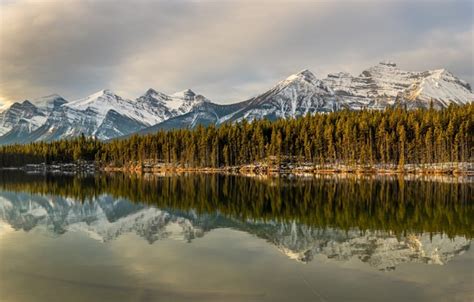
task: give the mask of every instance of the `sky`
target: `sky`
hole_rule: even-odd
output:
[[[420,70],[445,68],[473,85],[474,78],[474,1],[424,0],[398,1],[392,0],[278,1],[145,1],[117,0],[113,1],[59,0],[0,0],[0,105],[57,93],[69,100],[79,99],[102,89],[110,89],[123,97],[136,98],[150,88],[169,94],[189,88],[217,103],[230,103],[244,100],[268,89],[278,81],[303,69],[310,69],[319,79],[331,72],[345,71],[355,75],[383,60],[395,61],[402,70]]]

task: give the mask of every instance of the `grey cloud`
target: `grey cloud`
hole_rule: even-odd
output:
[[[394,59],[402,67],[413,70],[445,67],[471,83],[474,79],[473,54],[473,4],[469,1],[383,1],[255,2],[191,2],[127,1],[91,1],[48,2],[14,1],[1,7],[0,32],[0,97],[10,100],[29,98],[56,92],[70,98],[77,98],[103,88],[109,88],[129,97],[135,97],[151,87],[167,92],[191,88],[217,102],[227,102],[241,100],[260,92],[290,74],[307,67],[321,77],[330,72],[342,70],[356,74],[383,59]]]

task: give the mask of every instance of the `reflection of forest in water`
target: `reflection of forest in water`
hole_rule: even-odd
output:
[[[291,222],[319,228],[328,228],[390,231],[399,235],[405,235],[411,233],[443,233],[453,237],[457,235],[472,238],[474,231],[473,225],[474,209],[474,186],[472,182],[460,181],[439,181],[431,179],[412,179],[388,177],[344,177],[294,178],[262,178],[208,174],[162,176],[118,174],[104,174],[91,176],[43,175],[26,174],[21,172],[2,172],[0,176],[0,188],[6,190],[68,197],[85,202],[101,195],[106,194],[116,198],[125,198],[133,202],[144,203],[161,208],[187,211],[192,210],[199,214],[210,214],[218,212],[222,215],[240,220]]]

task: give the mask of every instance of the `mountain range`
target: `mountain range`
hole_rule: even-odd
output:
[[[228,122],[232,123],[244,120],[289,118],[310,114],[332,112],[344,109],[355,110],[369,109],[380,110],[393,106],[403,106],[409,109],[433,107],[437,109],[445,108],[451,104],[461,105],[473,102],[474,98],[470,85],[444,69],[416,72],[400,70],[393,62],[383,62],[367,69],[357,76],[342,72],[330,74],[324,79],[318,79],[310,70],[304,70],[281,81],[267,91],[244,101],[226,105],[217,104],[190,89],[168,95],[150,88],[141,96],[134,100],[123,98],[109,90],[102,90],[79,100],[69,101],[56,94],[29,101],[16,102],[0,113],[0,144],[26,143],[38,141],[48,141],[76,137],[82,134],[104,140],[127,136],[136,133],[141,134],[179,128],[193,128],[199,125],[218,125]]]
[[[0,235],[4,231],[23,231],[28,232],[34,229],[38,232],[42,232],[47,236],[60,236],[68,232],[78,232],[103,243],[114,240],[125,234],[135,234],[151,244],[161,240],[179,240],[191,242],[202,237],[216,229],[229,228],[247,233],[264,240],[271,246],[276,248],[289,258],[301,262],[309,262],[318,256],[341,262],[357,260],[379,270],[392,270],[402,263],[419,263],[443,265],[470,248],[471,240],[461,236],[450,238],[446,235],[425,233],[397,235],[391,232],[372,230],[363,232],[357,229],[343,230],[329,227],[324,229],[312,227],[294,222],[241,220],[224,216],[218,213],[197,214],[192,210],[182,211],[170,209],[162,209],[131,202],[125,199],[116,199],[108,195],[101,195],[87,202],[79,202],[72,199],[54,196],[2,191],[0,195]]]

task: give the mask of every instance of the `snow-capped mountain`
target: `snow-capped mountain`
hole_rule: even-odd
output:
[[[137,132],[139,134],[153,133],[162,130],[167,130],[181,128],[193,128],[199,125],[206,126],[219,124],[228,117],[246,107],[246,102],[239,103],[228,105],[222,105],[213,103],[207,100],[202,100],[195,103],[192,107],[189,112],[168,119],[151,127],[149,127]]]
[[[20,123],[24,122],[28,124],[32,130],[36,129],[44,123],[46,119],[46,114],[30,102],[27,100],[21,103],[15,103],[8,108],[8,109],[1,113],[0,120],[0,133],[3,135],[7,133],[17,126]]]
[[[474,96],[468,83],[457,78],[445,69],[438,69],[421,73],[419,78],[405,90],[401,94],[401,99],[405,101],[411,108],[428,107],[433,103],[433,106],[438,109],[447,107],[452,103],[459,105],[465,104],[474,100]]]
[[[0,223],[16,231],[29,231],[33,229],[45,230],[47,235],[59,236],[67,232],[80,232],[95,240],[103,242],[114,240],[124,234],[133,233],[141,237],[150,243],[166,239],[181,240],[189,242],[219,228],[231,228],[251,234],[265,240],[291,259],[303,262],[309,262],[319,255],[333,261],[347,261],[355,259],[381,270],[391,270],[401,263],[419,263],[443,265],[470,248],[471,240],[461,236],[449,238],[440,234],[411,234],[400,236],[384,231],[361,231],[356,229],[344,230],[330,228],[324,229],[310,227],[293,222],[257,221],[244,221],[222,216],[218,213],[197,215],[194,211],[161,210],[155,207],[132,203],[124,199],[115,199],[107,195],[102,195],[87,202],[78,202],[67,198],[3,191],[0,195]]]
[[[474,101],[474,95],[469,84],[455,77],[450,73],[444,69],[421,72],[417,72],[400,70],[394,62],[382,62],[377,65],[364,70],[359,76],[353,76],[344,72],[330,74],[323,80],[327,85],[333,89],[338,98],[344,100],[347,106],[351,109],[355,110],[364,108],[381,109],[393,105],[401,105],[406,104],[410,108],[427,108],[432,104],[438,109],[446,107],[452,103],[460,105]]]
[[[189,112],[197,105],[210,102],[208,99],[201,95],[197,95],[190,89],[175,93],[169,96],[151,89],[149,89],[145,94],[137,99],[137,101],[144,110],[152,113],[158,120],[153,123],[153,125],[157,124],[160,122],[165,121],[176,116],[183,115]]]
[[[27,100],[20,102],[16,102],[4,111],[0,113],[0,143],[4,144],[17,142],[20,139],[27,136],[45,123],[49,114],[68,102],[59,95],[55,94],[36,99],[31,102]]]
[[[443,69],[419,72],[400,70],[394,62],[382,62],[363,71],[357,76],[342,72],[329,74],[325,79],[319,79],[308,70],[304,70],[281,81],[264,93],[245,101],[227,105],[216,104],[189,89],[169,95],[150,89],[135,100],[123,98],[108,90],[102,90],[87,97],[69,103],[58,95],[51,95],[34,100],[15,103],[0,113],[0,144],[21,143],[36,141],[49,141],[77,136],[83,134],[104,140],[127,136],[134,133],[151,133],[161,129],[186,128],[193,128],[199,125],[219,125],[226,122],[238,122],[244,119],[250,120],[266,118],[271,120],[339,110],[343,109],[358,110],[366,108],[379,110],[391,106],[403,106],[410,109],[433,107],[437,109],[444,108],[452,104],[462,105],[474,101],[474,95],[469,84]]]
[[[75,137],[83,134],[87,136],[93,136],[103,139],[110,138],[106,135],[121,135],[128,134],[127,130],[132,131],[146,127],[152,124],[149,118],[136,109],[135,105],[132,101],[124,99],[108,90],[104,90],[91,95],[86,98],[70,102],[62,105],[50,113],[43,125],[34,131],[27,137],[23,138],[25,142],[32,141],[50,141],[58,139]]]
[[[122,115],[126,116],[131,119],[137,120],[142,120],[146,124],[153,124],[156,120],[153,115],[144,115],[142,111],[137,110],[135,102],[127,99],[124,99],[109,90],[102,90],[85,98],[70,102],[62,107],[66,107],[72,111],[84,111],[88,110],[94,113],[97,125],[100,126],[104,120],[107,114],[111,109]]]
[[[56,95],[48,96],[35,100],[35,105],[27,101],[13,104],[10,108],[3,112],[0,118],[3,134],[0,138],[0,144],[19,143],[25,143],[35,141],[51,141],[59,139],[76,137],[82,134],[105,140],[130,134],[168,119],[177,115],[186,114],[195,104],[208,100],[204,97],[196,94],[190,90],[183,91],[169,96],[151,89],[136,100],[125,99],[108,90],[103,90],[81,99],[68,102]]]
[[[337,100],[332,90],[320,80],[319,80],[308,70],[304,70],[296,74],[290,76],[276,85],[265,93],[245,101],[228,105],[221,105],[209,102],[204,102],[194,107],[189,113],[177,116],[149,128],[140,131],[139,133],[151,133],[161,129],[167,130],[175,128],[193,128],[199,125],[207,126],[212,124],[217,125],[227,122],[238,122],[244,119],[251,121],[251,120],[264,118],[272,120],[283,118],[302,116],[309,113],[312,114],[319,112],[330,112],[339,110],[341,105]]]
[[[141,123],[148,126],[154,125],[167,119],[174,116],[187,113],[195,103],[206,99],[203,96],[197,95],[189,89],[169,96],[151,89],[149,89],[145,94],[134,101],[122,98],[109,90],[102,90],[86,98],[71,102],[64,106],[76,111],[81,111],[90,110],[94,112],[97,120],[96,124],[101,125],[107,114],[112,110],[123,116]]]
[[[239,121],[243,119],[251,120],[264,118],[271,119],[296,117],[319,112],[331,112],[341,109],[341,103],[337,100],[335,95],[331,88],[322,81],[316,78],[314,74],[308,70],[304,70],[296,74],[290,76],[266,92],[243,103],[247,105],[242,109],[220,119],[220,123],[227,121]]]
[[[469,84],[455,77],[444,69],[424,72],[401,71],[394,62],[382,62],[377,65],[364,70],[358,77],[342,72],[331,74],[320,81],[310,70],[304,70],[285,79],[264,93],[243,102],[230,105],[221,105],[216,111],[217,104],[207,104],[187,114],[175,117],[149,128],[143,130],[139,133],[149,133],[161,129],[184,128],[193,128],[198,125],[221,124],[225,122],[237,122],[245,119],[250,120],[266,118],[272,120],[279,118],[285,118],[302,116],[308,114],[337,111],[343,109],[355,110],[368,109],[381,110],[390,106],[405,106],[410,109],[417,108],[428,108],[432,105],[438,109],[447,107],[452,103],[460,105],[474,101],[474,95]]]

